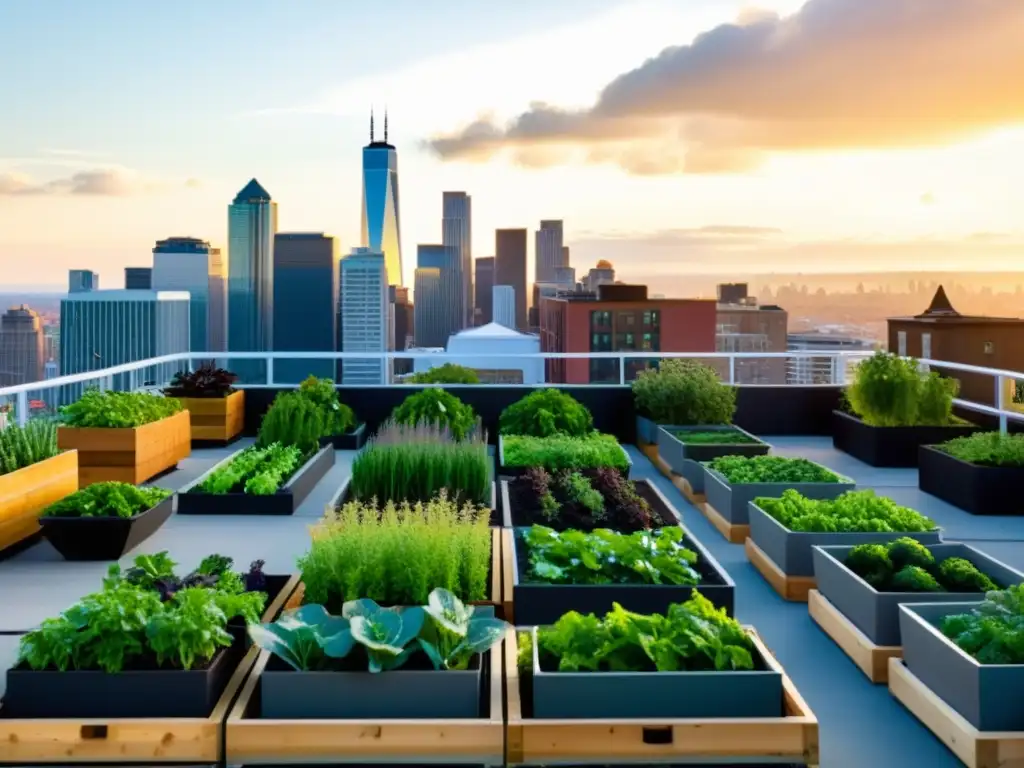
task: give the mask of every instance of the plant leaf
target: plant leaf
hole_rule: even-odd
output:
[[[382,609],[374,600],[366,598],[355,600],[345,602],[342,608],[342,616],[347,619],[351,619],[358,616],[367,617],[372,617],[379,613]]]
[[[273,654],[287,663],[298,671],[305,671],[291,647],[293,636],[286,628],[273,624],[248,624],[248,633],[254,644],[260,648]]]

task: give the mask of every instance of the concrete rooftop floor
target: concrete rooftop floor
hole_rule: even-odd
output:
[[[705,545],[736,581],[736,618],[757,628],[820,720],[821,765],[827,768],[903,768],[908,765],[953,768],[961,763],[887,692],[885,685],[873,685],[810,619],[805,604],[784,602],[746,560],[742,545],[729,545],[636,448],[630,446],[634,477],[651,479],[676,506],[688,531]],[[307,549],[307,527],[314,523],[347,477],[354,452],[339,451],[333,468],[292,517],[172,516],[165,525],[121,562],[128,564],[136,554],[167,550],[184,570],[195,566],[205,556],[214,552],[233,557],[239,567],[264,558],[266,573],[293,573],[296,559]],[[777,454],[810,458],[856,480],[860,488],[871,488],[933,518],[943,528],[946,540],[965,541],[1016,568],[1024,568],[1024,518],[976,518],[917,489],[917,470],[874,469],[832,448],[831,438],[764,436]],[[6,669],[14,662],[19,635],[62,611],[83,595],[98,588],[108,563],[67,563],[44,541],[0,563],[0,668]],[[226,455],[249,443],[243,440],[230,448],[199,450],[154,484],[171,489],[181,488]],[[6,680],[0,675],[0,694]]]

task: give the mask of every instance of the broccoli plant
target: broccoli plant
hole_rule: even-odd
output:
[[[894,591],[909,592],[943,592],[943,588],[934,577],[928,571],[921,567],[913,565],[908,565],[896,573],[892,578],[892,587]]]
[[[925,545],[909,537],[902,537],[889,544],[888,549],[889,558],[895,571],[899,571],[908,566],[915,566],[925,569],[931,569],[935,563],[934,557]]]
[[[998,590],[998,586],[986,575],[977,569],[972,563],[962,558],[948,558],[939,565],[940,577],[951,591],[962,592],[986,592]]]
[[[879,588],[887,584],[892,577],[894,572],[892,563],[886,546],[881,544],[864,544],[853,547],[846,558],[845,565],[874,587]]]

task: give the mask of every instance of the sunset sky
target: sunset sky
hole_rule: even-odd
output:
[[[493,255],[495,227],[537,227],[540,219],[563,218],[578,270],[609,257],[626,278],[632,272],[853,271],[875,269],[1024,269],[1024,3],[1016,0],[449,0],[358,3],[347,0],[178,0],[172,4],[119,0],[50,0],[0,5],[0,286],[65,284],[68,268],[95,268],[104,287],[120,287],[124,265],[148,266],[155,239],[192,234],[225,245],[228,202],[253,175],[277,200],[282,231],[324,231],[338,236],[344,253],[359,242],[361,148],[368,138],[369,107],[389,108],[391,141],[398,147],[405,281],[410,285],[416,244],[439,241],[442,190],[465,190],[473,196],[473,256]]]

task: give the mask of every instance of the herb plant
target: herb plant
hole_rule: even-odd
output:
[[[933,521],[914,510],[900,505],[888,498],[877,496],[873,490],[849,491],[832,500],[818,500],[806,498],[796,491],[791,489],[783,492],[781,498],[757,498],[753,501],[765,512],[791,531],[810,532],[862,532],[909,533],[934,531],[936,527]]]
[[[670,605],[667,614],[643,615],[627,611],[615,602],[613,610],[599,620],[594,614],[582,615],[574,611],[564,615],[553,626],[537,628],[537,650],[542,670],[569,672],[616,672],[708,670],[729,671],[754,669],[754,644],[740,624],[694,590],[690,600],[683,604]]]
[[[397,423],[412,426],[422,424],[435,424],[448,429],[456,440],[462,440],[469,436],[477,426],[477,418],[472,408],[447,391],[439,387],[430,387],[409,396],[392,412],[391,419]]]
[[[698,445],[736,445],[759,444],[759,440],[740,431],[727,429],[706,431],[674,430],[670,429],[669,431],[675,438],[684,443]]]
[[[274,443],[264,448],[253,446],[242,451],[226,464],[219,467],[209,474],[192,492],[219,495],[234,493],[243,493],[251,495],[274,495],[302,465],[304,456],[299,447]]]
[[[499,420],[499,432],[503,435],[524,435],[536,437],[549,437],[555,435],[565,435],[579,437],[585,437],[593,431],[592,416],[587,408],[565,392],[555,388],[537,389],[503,410]]]
[[[689,425],[714,425],[731,423],[736,407],[736,389],[723,383],[716,369],[693,360],[670,359],[660,361],[658,367],[641,370],[631,386],[638,413],[658,423],[682,426]]]
[[[954,439],[934,447],[962,461],[981,466],[992,467],[1024,467],[1024,434],[1002,434],[998,432],[980,433]]]
[[[0,475],[10,473],[55,456],[59,453],[57,445],[57,423],[47,419],[36,419],[28,422],[24,427],[12,424],[0,431]]]
[[[322,423],[319,437],[326,437],[345,434],[353,430],[356,425],[356,418],[352,408],[340,402],[335,384],[332,379],[310,376],[299,385],[298,393],[318,408]]]
[[[428,384],[480,384],[480,379],[476,371],[470,368],[449,362],[439,366],[433,367],[427,371],[417,373],[405,379],[405,383]]]
[[[557,584],[655,584],[698,585],[701,577],[694,567],[698,559],[697,554],[683,545],[683,529],[677,526],[632,533],[618,533],[605,529],[597,529],[589,533],[575,530],[561,532],[542,526],[534,526],[521,533],[529,558],[528,580]]]
[[[297,391],[278,393],[262,420],[256,443],[257,447],[265,448],[275,443],[285,446],[295,446],[304,456],[315,452],[319,446],[319,438],[324,435],[325,413],[313,400]]]
[[[150,509],[172,495],[171,491],[156,487],[139,487],[128,483],[108,481],[90,485],[46,507],[40,514],[45,517],[87,517],[94,518],[107,517],[130,518]]]
[[[193,371],[181,371],[176,373],[168,386],[164,391],[167,396],[178,398],[189,398],[208,399],[225,398],[235,391],[233,384],[237,381],[238,375],[209,363],[205,363]]]
[[[941,376],[935,371],[927,372],[920,370],[917,360],[905,358],[879,350],[874,355],[858,364],[853,382],[845,391],[845,398],[852,411],[868,425],[880,427],[927,425],[946,425],[959,422],[952,414],[953,400],[959,390],[959,381]]]
[[[981,664],[1024,664],[1024,584],[1011,586],[1004,590],[987,593],[984,601],[968,613],[943,617],[939,629],[962,650],[972,656]]]
[[[61,421],[67,427],[125,428],[139,427],[171,416],[183,410],[179,400],[155,394],[136,392],[100,391],[96,389],[86,389],[78,400],[60,408]]]
[[[504,467],[542,467],[549,470],[572,469],[588,469],[608,467],[624,470],[629,467],[629,459],[614,436],[593,432],[583,437],[579,437],[557,434],[547,437],[538,437],[518,435],[507,435],[503,437]]]
[[[878,591],[924,592],[988,592],[999,588],[992,580],[964,558],[952,557],[937,561],[927,547],[916,540],[905,537],[886,544],[864,544],[852,548],[845,560],[845,565]]]
[[[726,456],[716,458],[706,463],[709,468],[720,473],[731,484],[774,483],[840,483],[844,480],[833,472],[807,459],[765,455],[749,457],[739,456]]]

